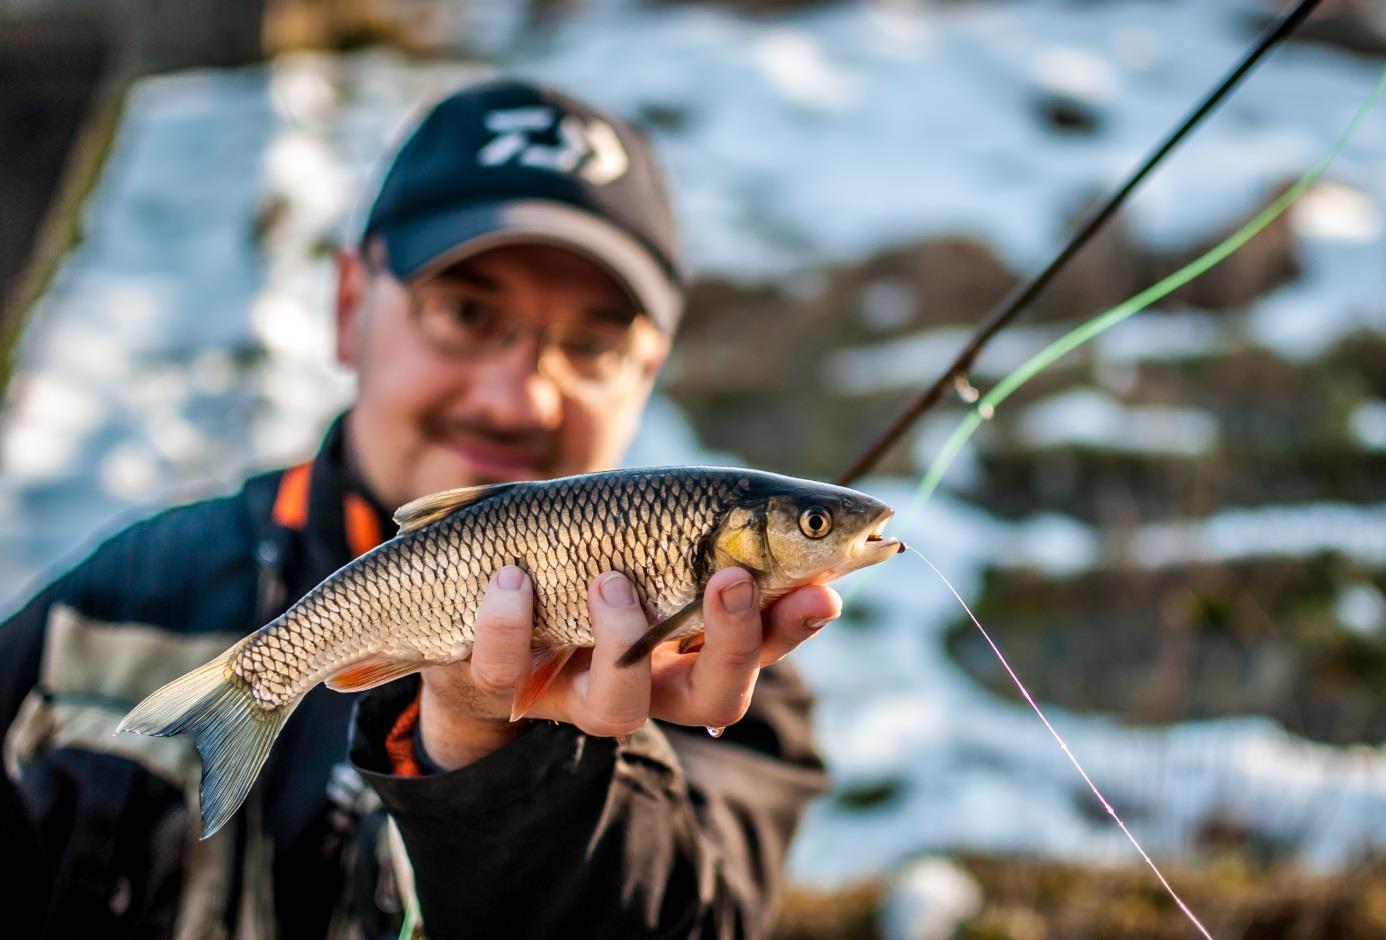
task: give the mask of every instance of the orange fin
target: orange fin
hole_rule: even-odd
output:
[[[705,645],[705,634],[698,634],[696,635],[687,637],[680,641],[678,648],[678,652],[682,654],[697,652]]]
[[[341,692],[350,692],[366,690],[421,670],[427,664],[417,660],[403,660],[384,657],[372,657],[352,664],[339,671],[327,679],[325,684],[331,689]]]
[[[532,668],[530,676],[517,688],[512,704],[511,721],[516,721],[524,717],[534,706],[542,695],[555,679],[569,659],[578,648],[577,646],[563,646],[559,647],[542,647],[532,650]]]

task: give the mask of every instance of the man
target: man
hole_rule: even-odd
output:
[[[497,570],[483,603],[471,661],[432,669],[355,697],[315,688],[282,733],[245,807],[209,841],[197,841],[196,756],[184,740],[110,734],[121,715],[144,695],[267,622],[332,571],[389,535],[389,508],[446,487],[609,469],[628,444],[682,312],[673,218],[647,144],[624,122],[551,90],[505,81],[461,92],[431,108],[391,159],[353,247],[340,257],[336,312],[338,357],[358,372],[357,398],[311,463],[251,479],[237,495],[171,510],[119,534],[0,628],[0,716],[7,728],[3,815],[13,846],[34,852],[33,890],[12,900],[13,915],[47,936],[394,936],[407,904],[431,936],[763,935],[772,920],[788,840],[824,775],[810,739],[805,688],[784,665],[760,674],[837,614],[841,602],[825,587],[797,590],[760,616],[753,581],[740,569],[718,571],[707,588],[705,648],[691,656],[660,648],[650,661],[619,669],[615,661],[649,626],[622,572],[597,577],[588,595],[596,642],[589,658],[574,659],[522,723],[508,721],[511,695],[528,673],[533,588],[519,567]],[[716,741],[701,729],[727,727]]]

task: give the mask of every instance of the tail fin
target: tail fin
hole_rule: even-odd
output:
[[[220,829],[241,805],[255,781],[273,743],[301,699],[271,711],[256,703],[249,684],[232,670],[231,661],[243,644],[239,643],[215,659],[173,681],[148,696],[123,719],[117,730],[165,737],[185,733],[191,736],[202,760],[200,797],[204,840]]]

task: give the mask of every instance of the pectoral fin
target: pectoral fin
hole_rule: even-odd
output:
[[[696,635],[687,637],[680,641],[678,652],[682,654],[686,654],[699,651],[705,644],[705,634],[698,634]]]
[[[694,600],[673,615],[654,626],[621,656],[617,664],[621,666],[629,666],[649,656],[657,645],[667,639],[692,622],[702,617],[702,597],[700,593]]]

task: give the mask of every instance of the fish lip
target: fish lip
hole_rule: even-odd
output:
[[[858,551],[879,552],[883,555],[897,553],[903,543],[899,539],[883,537],[883,530],[894,515],[894,510],[889,507],[885,507],[873,526],[865,532],[857,546]]]

